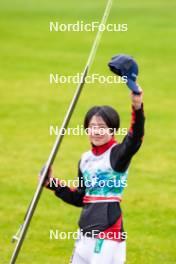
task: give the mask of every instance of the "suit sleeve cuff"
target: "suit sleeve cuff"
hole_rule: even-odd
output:
[[[62,188],[60,184],[60,181],[58,179],[54,178],[50,178],[50,182],[49,183],[46,187],[48,189],[54,191],[58,191],[58,189]]]

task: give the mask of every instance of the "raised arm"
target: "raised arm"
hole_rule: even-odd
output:
[[[143,97],[142,90],[140,95],[131,94],[132,104],[132,110],[131,125],[127,135],[125,137],[122,143],[114,147],[111,152],[111,165],[113,169],[120,172],[124,172],[128,167],[132,157],[137,152],[141,145],[143,140],[144,132],[144,125],[145,121],[144,112],[144,108],[142,100]]]

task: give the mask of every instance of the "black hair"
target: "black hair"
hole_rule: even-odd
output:
[[[115,109],[109,106],[103,105],[105,106],[95,106],[90,109],[89,110],[86,114],[85,118],[84,119],[84,129],[87,129],[89,125],[89,123],[91,119],[94,115],[96,116],[100,116],[104,121],[108,127],[114,129],[116,132],[119,128],[120,124],[120,119],[119,115]]]

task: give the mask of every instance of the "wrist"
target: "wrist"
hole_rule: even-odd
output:
[[[141,109],[142,105],[142,103],[138,103],[136,104],[132,104],[132,106],[134,110],[138,110]]]
[[[52,190],[52,191],[56,191],[56,189],[60,186],[60,182],[59,179],[55,178],[50,178],[46,185],[45,186],[46,188]]]
[[[136,108],[132,103],[132,110],[138,112],[139,111],[140,113],[139,109],[140,111],[142,109],[143,111],[143,102],[141,102],[140,105],[139,104]]]

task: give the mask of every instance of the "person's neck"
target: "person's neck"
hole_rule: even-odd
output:
[[[97,156],[102,154],[107,150],[115,143],[117,143],[116,139],[113,137],[108,141],[108,142],[102,145],[98,146],[97,146],[92,143],[91,142],[92,147],[91,152],[92,150],[93,154]]]

